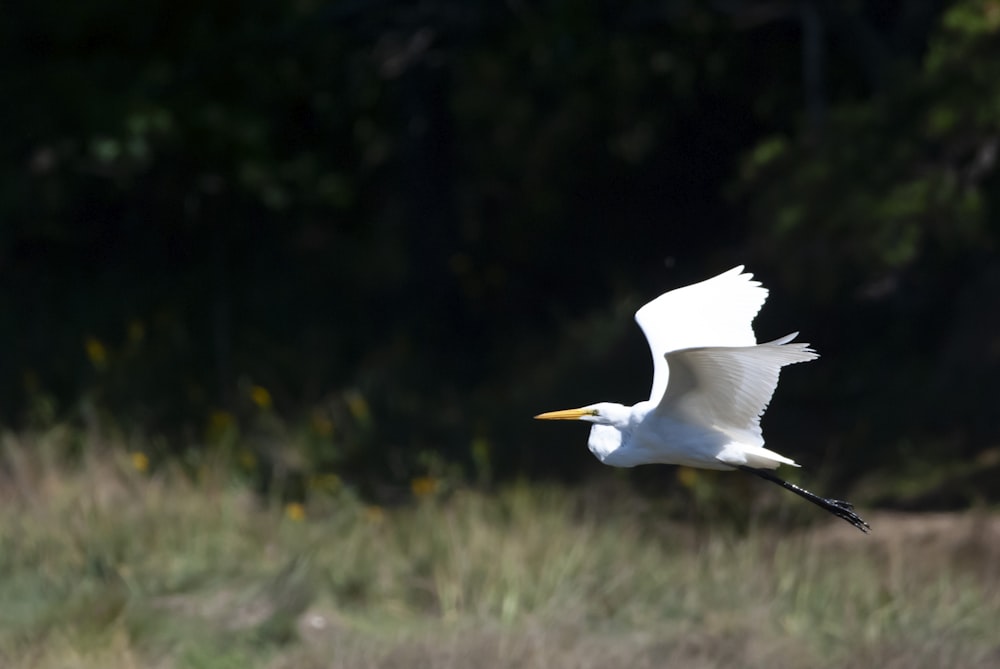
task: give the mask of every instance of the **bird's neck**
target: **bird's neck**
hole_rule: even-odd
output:
[[[651,403],[647,401],[632,406],[616,405],[605,405],[602,409],[602,421],[593,426],[588,441],[588,446],[591,451],[601,462],[614,466],[629,466],[628,450],[633,438],[633,429],[652,408]]]

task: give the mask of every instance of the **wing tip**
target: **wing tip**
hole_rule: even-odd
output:
[[[807,361],[819,358],[820,354],[807,342],[795,342],[793,341],[800,333],[796,331],[774,340],[760,344],[761,346],[789,347],[789,349],[798,353],[806,354],[801,361]]]
[[[729,278],[740,279],[746,282],[749,286],[763,290],[766,296],[768,291],[759,280],[754,279],[754,275],[751,271],[746,271],[746,265],[740,264],[725,272],[715,278]]]

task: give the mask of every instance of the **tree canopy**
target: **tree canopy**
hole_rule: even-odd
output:
[[[26,425],[67,417],[166,437],[208,449],[236,430],[271,440],[302,432],[314,465],[402,478],[428,468],[455,465],[468,471],[576,476],[588,465],[578,443],[547,444],[527,419],[539,410],[603,399],[636,401],[646,389],[647,352],[630,317],[636,306],[665,290],[745,262],[773,291],[757,330],[779,336],[790,323],[825,356],[808,374],[788,374],[783,414],[767,428],[805,452],[833,454],[841,474],[910,457],[929,463],[988,456],[1000,427],[990,391],[1000,372],[997,154],[1000,129],[1000,4],[991,0],[897,3],[773,2],[490,3],[486,2],[149,2],[134,6],[100,1],[12,5],[3,26],[4,154],[0,192],[0,412],[9,425]]]

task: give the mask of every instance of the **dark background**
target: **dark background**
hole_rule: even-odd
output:
[[[157,461],[196,461],[215,448],[253,453],[269,477],[275,468],[336,473],[376,496],[424,475],[490,484],[517,476],[583,481],[601,468],[586,451],[583,427],[535,424],[534,413],[604,400],[638,402],[648,390],[650,362],[632,312],[659,293],[745,263],[773,292],[755,325],[761,340],[798,330],[824,357],[786,372],[764,426],[771,447],[843,484],[852,480],[870,503],[924,508],[966,505],[997,497],[1000,354],[1000,190],[996,160],[1000,139],[1000,2],[929,2],[481,2],[473,1],[95,2],[14,3],[0,27],[0,146],[0,418],[13,430],[67,422],[142,443]],[[674,482],[656,467],[649,480]]]

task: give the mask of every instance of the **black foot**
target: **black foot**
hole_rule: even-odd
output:
[[[850,523],[863,532],[869,533],[871,528],[862,518],[853,511],[853,505],[846,501],[821,497],[779,477],[769,470],[752,468],[747,466],[737,466],[737,468],[777,484]]]
[[[847,521],[865,533],[869,533],[871,529],[868,523],[853,511],[854,507],[851,503],[842,500],[830,499],[824,500],[830,504],[824,507],[835,515]]]

